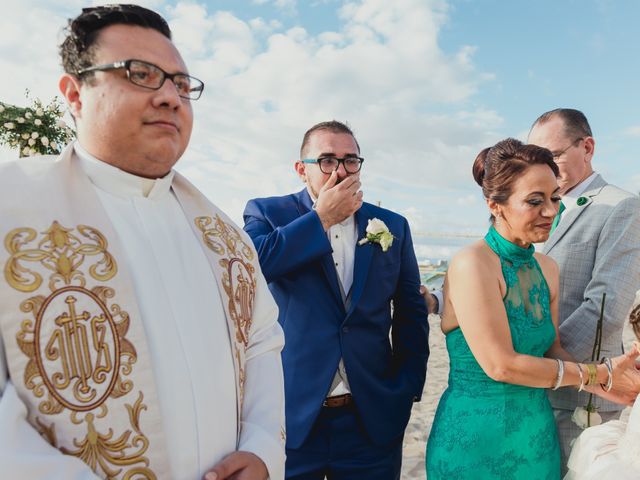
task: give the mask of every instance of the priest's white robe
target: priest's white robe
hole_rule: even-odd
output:
[[[196,479],[235,449],[253,452],[265,461],[272,479],[284,477],[283,387],[280,354],[284,339],[277,321],[277,309],[257,265],[257,257],[248,238],[181,176],[173,171],[161,179],[151,180],[133,176],[91,157],[76,143],[77,155],[69,147],[55,163],[53,158],[25,159],[0,167],[0,237],[6,242],[0,260],[6,276],[0,286],[0,465],[6,478],[120,478],[134,474],[133,478]],[[110,311],[114,315],[80,316],[81,309],[65,310],[64,305]],[[106,253],[93,271],[84,269],[88,258]],[[42,277],[54,271],[35,288],[33,273]],[[88,397],[102,393],[102,403]],[[126,378],[129,370],[133,387],[127,387]],[[26,291],[42,294],[18,297]],[[29,270],[38,261],[44,268]],[[26,326],[28,309],[34,313]],[[127,305],[126,314],[116,317]]]

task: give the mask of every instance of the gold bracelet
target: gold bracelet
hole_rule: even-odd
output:
[[[597,381],[597,369],[596,365],[592,364],[586,364],[586,366],[588,373],[588,379],[586,384],[589,385],[587,386],[594,385]]]

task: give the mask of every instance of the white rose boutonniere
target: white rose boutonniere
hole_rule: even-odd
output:
[[[368,224],[366,228],[366,236],[358,242],[359,245],[363,245],[369,242],[380,244],[383,252],[386,252],[393,243],[394,237],[390,232],[387,226],[382,220],[375,218],[368,220]]]

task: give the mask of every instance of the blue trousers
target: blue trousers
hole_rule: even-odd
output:
[[[286,480],[359,480],[399,480],[400,476],[402,455],[402,437],[387,445],[374,445],[365,431],[353,406],[336,408],[323,407],[309,435],[301,447],[294,449],[287,448],[286,473]]]

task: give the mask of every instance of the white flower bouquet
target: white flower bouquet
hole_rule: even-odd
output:
[[[20,157],[51,154],[59,154],[64,146],[70,142],[75,136],[75,132],[61,119],[64,114],[63,106],[56,97],[46,106],[37,98],[32,101],[30,106],[24,108],[0,102],[0,145],[5,145],[18,149]],[[29,92],[27,91],[26,96],[29,100]]]

